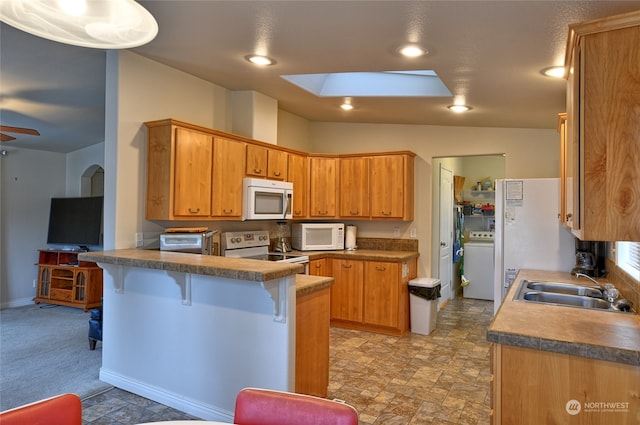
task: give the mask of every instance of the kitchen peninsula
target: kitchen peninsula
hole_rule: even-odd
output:
[[[296,264],[135,249],[122,249],[113,251],[81,253],[81,260],[95,262],[104,269],[104,302],[103,357],[100,380],[207,420],[232,421],[235,396],[241,388],[251,386],[293,391],[295,386],[296,274],[303,271],[303,265]],[[333,279],[308,276],[302,289],[308,294],[314,277],[319,288],[330,286]]]

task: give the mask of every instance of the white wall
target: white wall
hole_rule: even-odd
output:
[[[107,107],[105,153],[105,249],[135,247],[135,232],[162,232],[160,224],[145,220],[146,155],[146,128],[143,122],[169,118],[173,118],[206,127],[228,131],[231,123],[228,111],[229,93],[226,89],[127,51],[109,51],[107,57]]]
[[[31,303],[36,293],[33,282],[37,277],[38,270],[35,264],[38,258],[38,249],[46,248],[50,203],[51,197],[65,196],[65,164],[66,158],[64,154],[24,149],[7,149],[8,155],[0,158],[0,308],[14,307]]]
[[[376,124],[311,123],[312,146],[315,152],[330,153],[349,153],[400,150],[410,150],[416,153],[415,186],[415,219],[412,223],[396,222],[357,222],[359,237],[393,237],[393,227],[399,227],[403,238],[408,238],[411,227],[417,228],[420,252],[419,276],[436,276],[438,265],[432,265],[433,214],[432,209],[432,176],[433,158],[472,155],[505,154],[505,178],[557,177],[559,172],[559,136],[555,130],[462,127]]]
[[[67,154],[66,159],[66,196],[86,196],[82,191],[82,179],[88,169],[97,166],[104,168],[104,143],[99,143]]]

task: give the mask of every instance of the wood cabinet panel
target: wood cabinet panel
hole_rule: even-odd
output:
[[[365,264],[364,275],[365,282],[364,289],[364,322],[375,325],[385,326],[393,328],[399,327],[400,323],[399,311],[398,307],[400,299],[400,264],[391,262],[380,262],[368,261]]]
[[[212,216],[219,217],[239,219],[242,215],[242,202],[243,178],[245,170],[245,145],[244,143],[221,137],[215,136],[214,140],[213,163],[212,196]]]
[[[246,162],[245,175],[253,177],[267,177],[268,149],[262,146],[248,145],[246,147]]]
[[[352,157],[348,158],[339,158],[339,178],[341,191],[339,189],[339,206],[340,216],[346,218],[368,218],[370,214],[369,209],[370,198],[369,193],[369,157]]]
[[[307,218],[309,185],[308,182],[308,161],[306,156],[294,154],[288,154],[288,181],[293,182],[293,190],[294,194],[293,199],[293,206],[292,210],[293,218]]]
[[[297,297],[296,308],[296,359],[295,392],[321,397],[327,397],[329,378],[329,354],[330,302],[330,288],[325,288],[314,292]]]
[[[640,367],[607,361],[518,347],[495,344],[493,358],[495,384],[493,409],[495,424],[509,424],[536,425],[544,423],[605,425],[606,424],[636,424],[639,418],[640,406]],[[623,403],[627,413],[598,408],[597,403]],[[576,415],[570,415],[567,410],[567,403],[574,399],[582,410]],[[589,403],[596,403],[595,408],[589,409]]]
[[[327,276],[331,277],[333,275],[331,267],[331,260],[326,258],[321,258],[323,259],[318,259],[310,260],[309,265],[309,274],[317,276]]]
[[[358,260],[332,259],[332,269],[335,282],[331,289],[331,318],[334,319],[355,322],[363,322],[363,281],[364,261]]]
[[[338,158],[316,157],[309,157],[310,178],[309,191],[309,216],[315,218],[331,218],[336,216],[336,201],[338,185],[338,179],[337,175],[338,165]]]
[[[386,155],[382,156],[372,156],[370,160],[370,176],[371,218],[378,219],[413,220],[414,162],[413,156],[407,155]]]
[[[289,154],[286,152],[273,149],[269,149],[268,153],[267,174],[268,178],[274,180],[278,180],[283,181],[287,180],[288,156]]]
[[[174,188],[174,216],[186,216],[209,217],[211,210],[211,187],[213,139],[211,135],[183,128],[175,128],[175,154],[174,171],[175,175]]]
[[[568,136],[574,157],[571,161],[575,174],[572,182],[573,194],[572,231],[579,239],[612,241],[621,240],[640,241],[640,167],[640,145],[637,141],[640,133],[637,116],[637,106],[640,102],[640,43],[640,11],[581,24],[571,25],[567,52],[567,62],[574,72],[569,74],[567,103]]]

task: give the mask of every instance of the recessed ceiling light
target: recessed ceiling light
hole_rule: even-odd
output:
[[[248,55],[244,57],[248,61],[256,65],[263,66],[267,66],[275,64],[274,60],[266,56],[260,55]]]
[[[565,68],[562,66],[555,66],[553,67],[549,67],[542,70],[543,75],[548,76],[546,77],[560,78],[564,78],[565,72]]]
[[[398,49],[399,53],[403,55],[404,56],[413,58],[416,57],[422,56],[427,54],[428,52],[427,50],[417,45],[405,45]]]
[[[349,102],[345,101],[344,103],[340,105],[341,106],[339,107],[345,111],[350,111],[354,109],[354,106]]]
[[[472,108],[468,106],[464,105],[451,105],[447,106],[447,108],[454,112],[459,113],[465,112],[471,110]]]

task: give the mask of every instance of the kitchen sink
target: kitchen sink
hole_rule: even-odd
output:
[[[599,288],[569,283],[551,282],[525,281],[527,288],[532,290],[552,293],[574,295],[585,296],[595,298],[603,298],[602,292]]]
[[[531,291],[533,292],[525,292],[522,298],[527,301],[531,301],[556,304],[595,309],[602,309],[606,310],[612,308],[610,303],[604,300],[585,296],[556,293]]]
[[[598,288],[568,283],[554,282],[545,282],[522,280],[514,298],[514,301],[541,303],[596,310],[627,313],[627,312],[602,298],[602,293]]]

